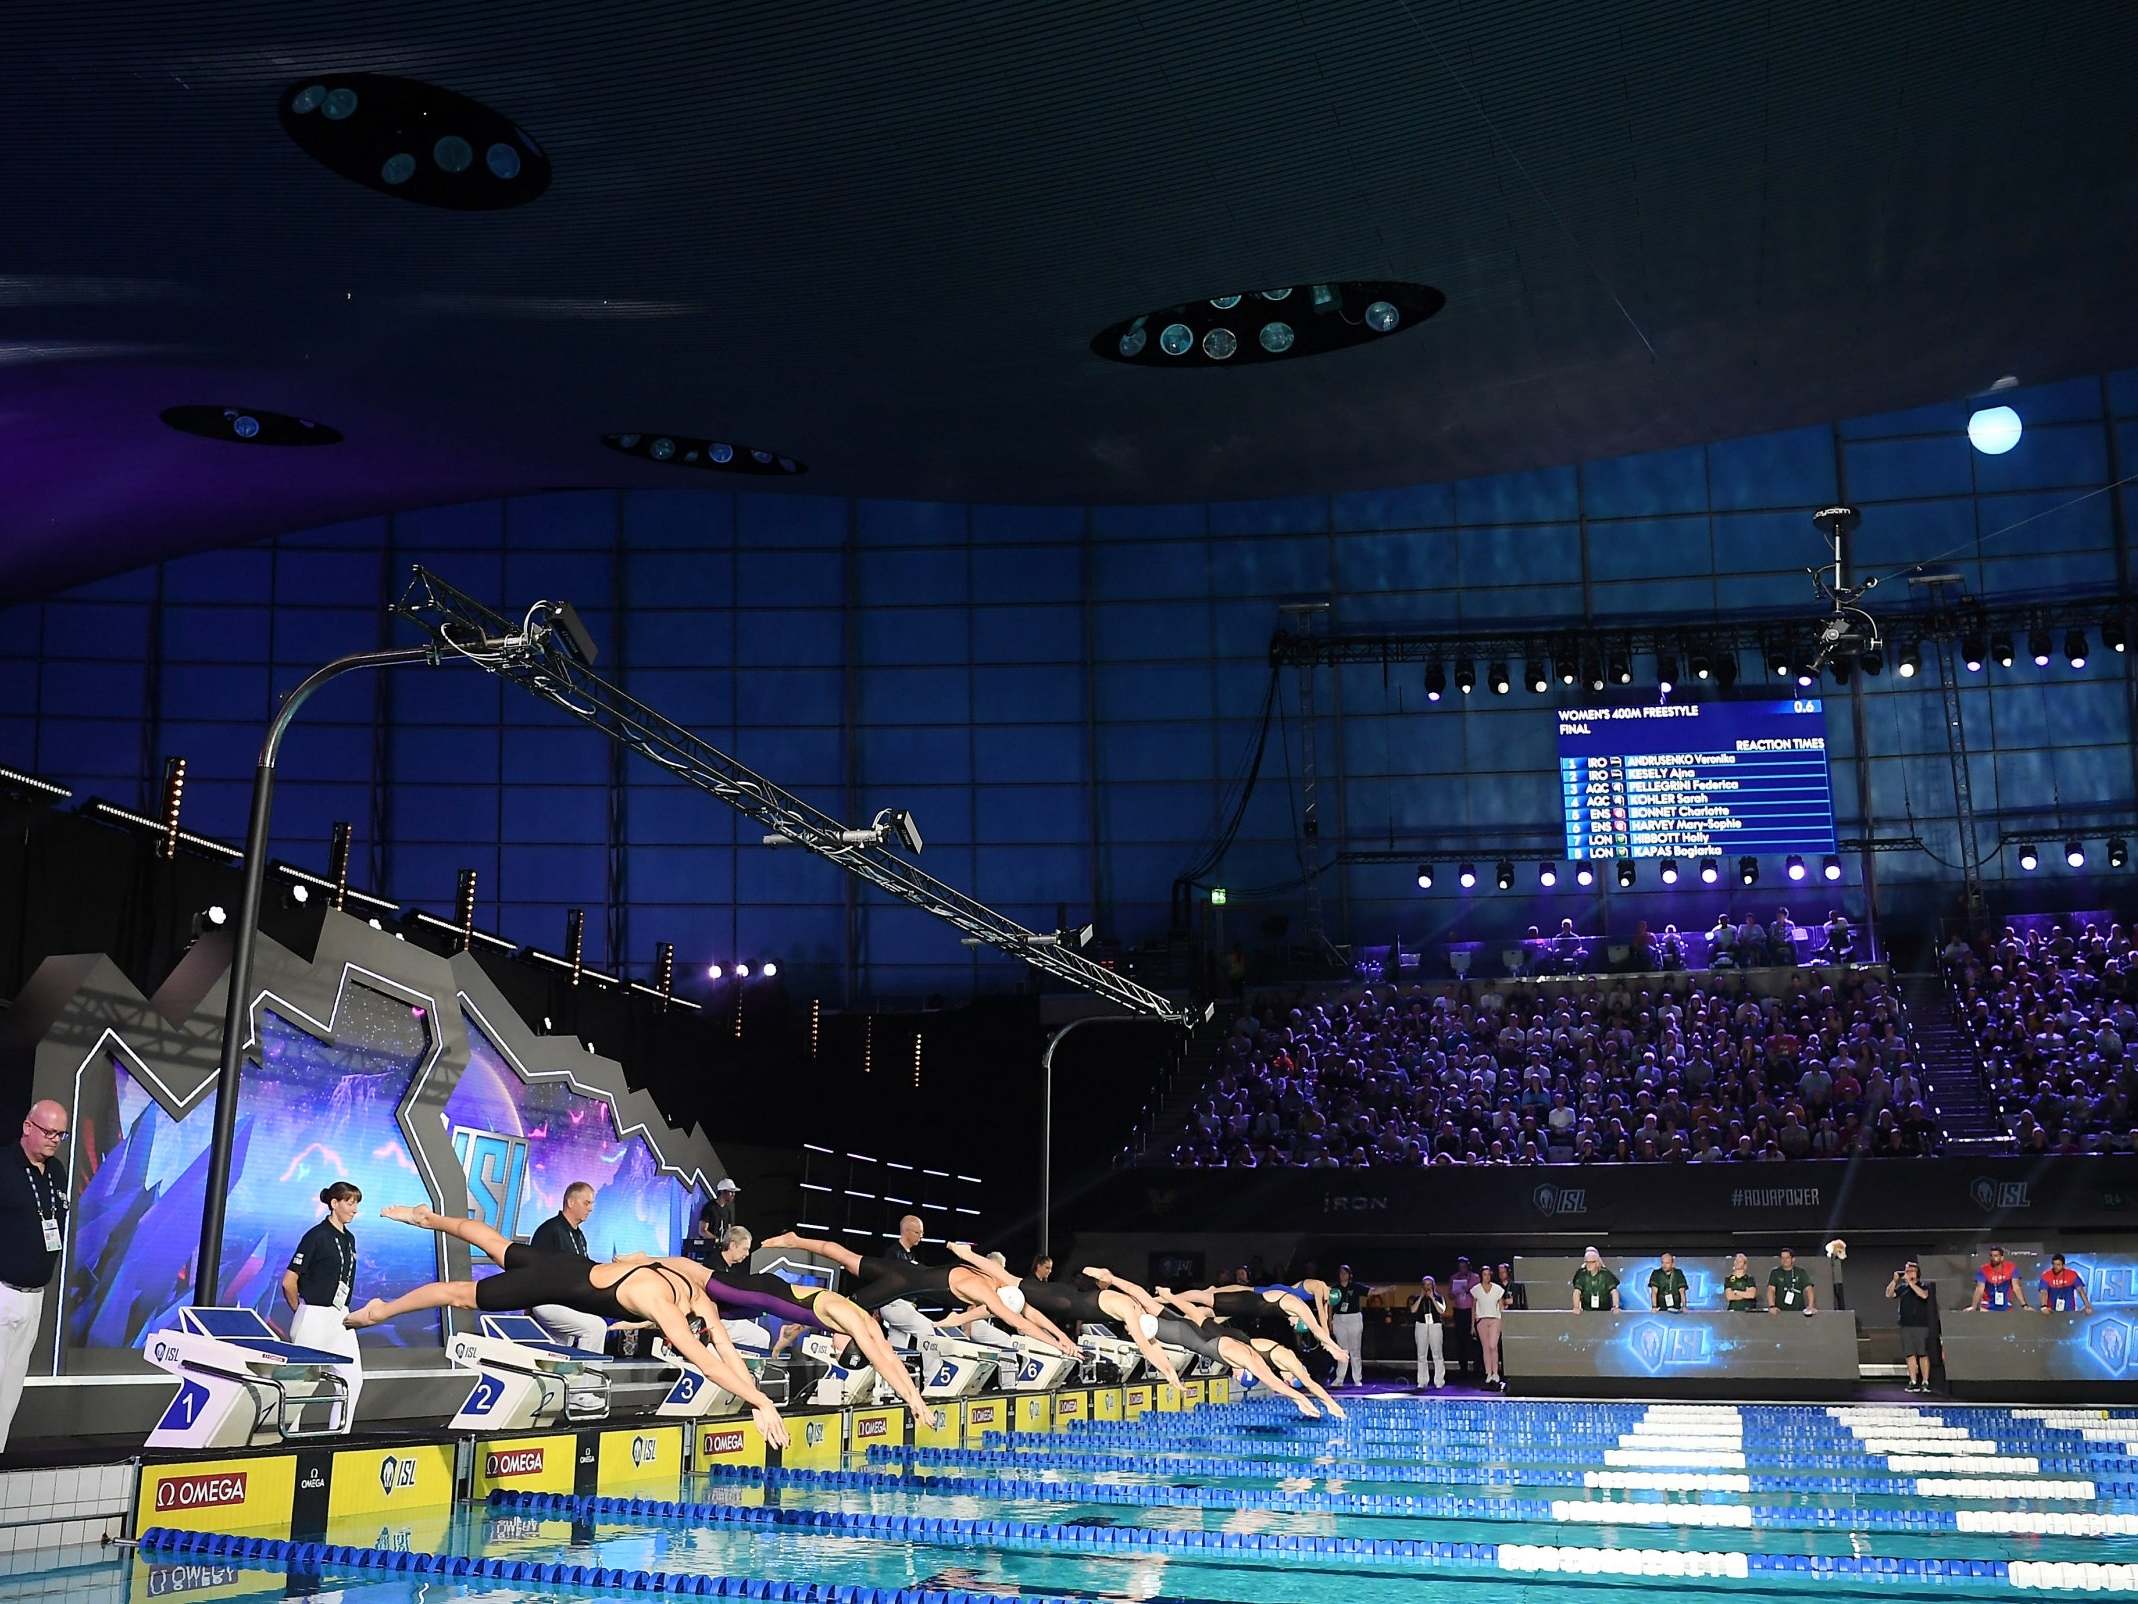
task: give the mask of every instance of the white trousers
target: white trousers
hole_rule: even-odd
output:
[[[882,1324],[890,1331],[894,1347],[912,1346],[922,1339],[934,1335],[935,1327],[910,1300],[897,1299],[883,1305],[877,1312]]]
[[[1338,1364],[1334,1385],[1345,1385],[1347,1371],[1354,1382],[1363,1383],[1363,1313],[1336,1314],[1331,1321],[1331,1333],[1337,1343],[1345,1351],[1345,1359]]]
[[[349,1386],[348,1414],[344,1430],[353,1426],[363,1385],[363,1377],[357,1333],[343,1324],[345,1310],[331,1306],[316,1306],[300,1301],[290,1320],[290,1339],[293,1344],[338,1354],[355,1361],[347,1374]]]
[[[604,1351],[608,1323],[600,1317],[561,1305],[537,1305],[528,1311],[562,1344],[597,1353]]]
[[[1444,1326],[1438,1322],[1413,1325],[1416,1356],[1416,1387],[1423,1388],[1427,1386],[1440,1387],[1445,1385],[1446,1374],[1443,1345]]]
[[[37,1339],[45,1291],[25,1292],[0,1284],[0,1450],[4,1450],[21,1397],[25,1377]]]

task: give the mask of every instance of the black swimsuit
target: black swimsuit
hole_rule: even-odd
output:
[[[633,1266],[609,1286],[597,1286],[591,1280],[592,1263],[574,1254],[545,1252],[516,1242],[507,1246],[502,1271],[476,1282],[476,1308],[488,1312],[523,1309],[545,1304],[559,1305],[609,1321],[630,1321],[636,1317],[617,1302],[614,1289],[634,1274],[646,1269],[667,1277],[679,1305],[687,1310],[695,1290],[681,1274],[655,1261]]]
[[[1200,1357],[1220,1363],[1226,1363],[1220,1350],[1220,1342],[1226,1333],[1199,1326],[1187,1320],[1161,1316],[1157,1320],[1156,1340],[1164,1344],[1182,1348]]]

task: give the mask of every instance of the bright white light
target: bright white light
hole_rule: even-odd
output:
[[[227,923],[228,915],[226,910],[222,905],[216,904],[208,907],[205,911],[206,921],[212,926],[219,927]]]
[[[1473,888],[1476,883],[1476,874],[1473,867],[1466,865],[1462,868],[1459,878],[1461,885],[1466,889]]]
[[[2022,425],[2018,412],[2008,406],[1996,406],[1978,410],[1969,419],[1967,430],[1970,441],[1977,450],[1987,455],[2001,455],[2013,449],[2021,439]]]
[[[734,972],[738,978],[748,978],[751,972],[750,967],[747,963],[736,963]]]
[[[778,974],[778,967],[776,962],[768,961],[762,965],[760,972],[763,978],[773,978]]]
[[[290,895],[293,902],[301,906],[308,902],[310,893],[309,888],[301,882],[290,886]]]
[[[724,966],[717,962],[707,965],[707,979],[714,981],[718,981],[725,977]]]

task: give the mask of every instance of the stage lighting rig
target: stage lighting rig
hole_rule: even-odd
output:
[[[1853,659],[1881,647],[1882,640],[1876,619],[1859,603],[1879,583],[1875,577],[1855,586],[1843,585],[1846,537],[1860,524],[1861,513],[1852,506],[1838,504],[1818,509],[1811,518],[1832,547],[1831,578],[1825,565],[1808,569],[1818,595],[1830,605],[1830,612],[1818,621],[1815,647],[1808,666],[1814,677],[1831,663]]]

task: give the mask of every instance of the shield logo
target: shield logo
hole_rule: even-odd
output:
[[[1660,1324],[1651,1321],[1640,1323],[1627,1337],[1627,1348],[1634,1362],[1650,1375],[1658,1373],[1664,1365],[1669,1336]]]
[[[2121,1376],[2128,1366],[2130,1357],[2130,1328],[2122,1319],[2109,1318],[2095,1321],[2087,1331],[2087,1344],[2106,1373],[2112,1376]]]

